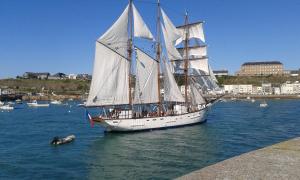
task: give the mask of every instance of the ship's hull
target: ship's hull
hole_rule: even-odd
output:
[[[195,124],[205,122],[205,118],[204,118],[206,110],[207,109],[203,109],[201,110],[196,112],[179,115],[171,116],[145,118],[131,119],[119,119],[103,120],[100,124],[101,126],[105,128],[106,131],[122,131],[120,132],[138,131],[146,130],[159,129],[170,128],[183,126]]]

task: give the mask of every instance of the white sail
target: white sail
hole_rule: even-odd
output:
[[[194,38],[199,39],[203,42],[205,42],[205,40],[203,28],[203,24],[202,22],[198,22],[198,23],[189,24],[187,25],[181,26],[177,28],[180,33],[181,33],[181,38],[176,41],[176,45],[180,44],[182,41],[186,39],[186,29],[188,29],[188,33],[189,39],[190,39]]]
[[[141,16],[134,5],[133,3],[132,5],[134,21],[134,36],[137,37],[143,38],[151,40],[153,40],[153,36],[149,29],[143,20]]]
[[[129,6],[128,4],[126,8],[116,22],[97,40],[99,41],[122,54],[124,57],[127,53],[128,33],[128,16]]]
[[[207,47],[205,46],[197,46],[193,47],[189,47],[188,49],[188,53],[190,58],[197,58],[206,57],[207,55]],[[177,49],[182,57],[184,57],[186,56],[185,53],[186,55],[185,51],[186,52],[184,48],[177,48]]]
[[[169,60],[180,59],[182,59],[182,57],[175,47],[172,41],[169,37],[169,35],[164,26],[161,23],[161,26],[164,38],[165,45],[168,57]]]
[[[168,38],[173,45],[174,45],[175,41],[181,37],[181,34],[176,28],[172,22],[168,17],[163,10],[162,8],[161,10],[162,16],[164,24],[165,29],[168,34]]]
[[[165,101],[176,102],[185,102],[185,100],[180,91],[177,84],[171,71],[171,69],[170,65],[166,62],[164,61],[165,68],[164,75],[164,99]]]
[[[191,100],[193,105],[204,104],[206,103],[205,99],[204,99],[199,90],[199,89],[195,87],[194,83],[192,83],[190,84],[191,92]]]
[[[204,59],[194,59],[189,61],[190,65],[189,68],[191,68],[198,69],[202,71],[207,75],[209,75],[209,70],[208,59],[206,58],[202,58]]]
[[[116,52],[111,50],[110,47],[100,43],[101,42],[96,42],[96,48],[94,66],[91,85],[89,95],[86,106],[99,106],[110,105],[129,104],[129,94],[128,90],[129,82],[128,78],[129,74],[129,61],[125,57],[120,54]]]
[[[134,103],[137,104],[151,103],[155,103],[159,102],[158,89],[158,65],[157,61],[156,61],[148,55],[139,49],[136,49],[137,62],[136,71],[136,81],[135,94]]]

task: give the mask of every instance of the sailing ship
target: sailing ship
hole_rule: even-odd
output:
[[[96,41],[95,59],[91,85],[88,98],[85,106],[87,110],[97,109],[97,114],[93,116],[87,113],[91,121],[98,123],[108,131],[134,131],[154,129],[174,127],[188,125],[205,122],[205,114],[208,108],[209,103],[203,96],[205,89],[216,86],[216,80],[208,63],[208,59],[206,53],[206,48],[203,30],[203,22],[189,23],[188,14],[185,14],[185,22],[183,26],[176,27],[161,7],[159,0],[157,4],[156,33],[155,39],[145,22],[132,1],[130,0],[124,11],[114,24]],[[135,45],[135,39],[142,39],[153,45],[155,53],[155,57],[141,48]],[[174,77],[174,73],[184,78],[184,93],[182,93]],[[190,47],[192,39],[202,43],[201,45]],[[182,74],[177,72],[182,70]],[[160,41],[163,37],[163,43]]]

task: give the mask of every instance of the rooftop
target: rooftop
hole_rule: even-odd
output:
[[[279,61],[263,61],[259,62],[246,62],[243,64],[242,65],[242,66],[247,65],[266,65],[270,64],[275,65],[276,64],[277,65],[281,65],[283,64]]]
[[[228,73],[228,70],[214,70],[213,73]]]

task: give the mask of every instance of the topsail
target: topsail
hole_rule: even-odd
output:
[[[134,23],[134,36],[137,37],[143,38],[151,40],[153,40],[153,36],[149,29],[143,20],[141,16],[134,5],[132,4],[133,11]]]

